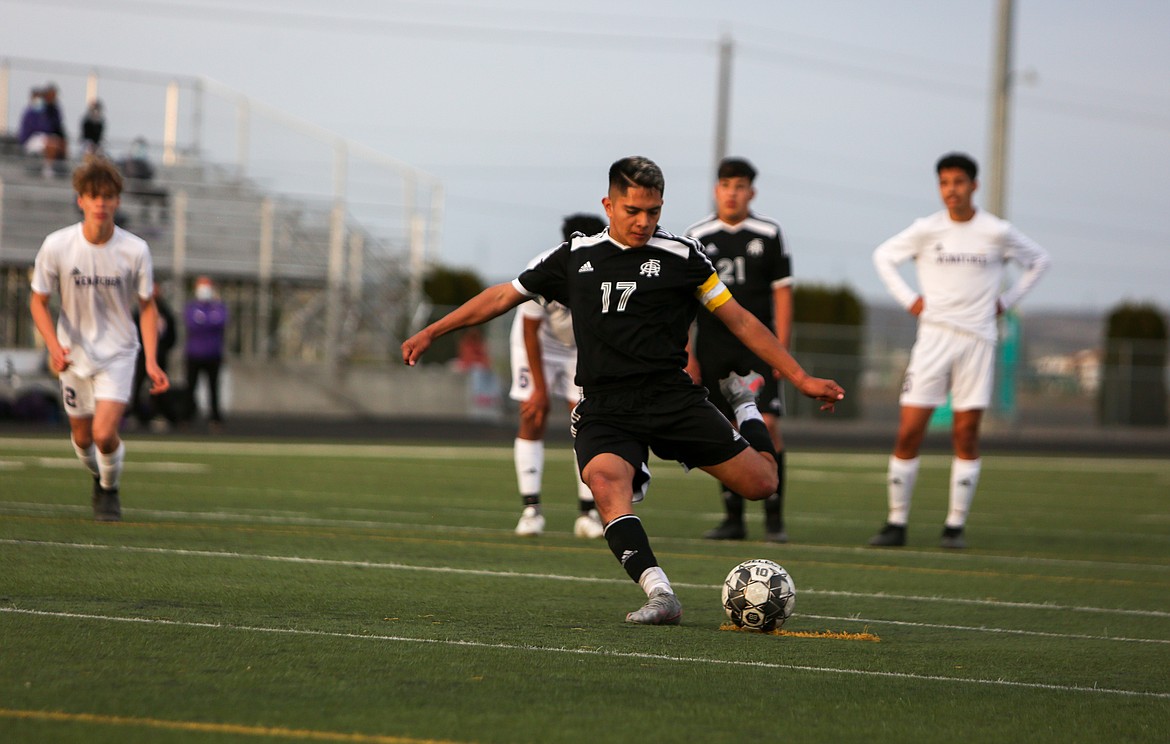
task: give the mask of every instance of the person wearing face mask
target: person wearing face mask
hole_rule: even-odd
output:
[[[55,173],[54,164],[65,158],[66,142],[60,120],[60,115],[55,103],[56,93],[55,86],[43,89],[33,88],[30,93],[30,100],[22,116],[19,139],[25,154],[43,157],[43,172],[46,177],[51,176]],[[54,103],[50,106],[50,96]]]
[[[199,276],[195,284],[194,299],[187,303],[184,313],[186,333],[185,357],[188,404],[187,409],[193,417],[197,411],[194,398],[200,375],[205,375],[207,379],[210,408],[209,417],[209,427],[213,432],[222,428],[222,419],[219,396],[219,375],[223,359],[224,335],[228,319],[228,308],[216,295],[215,286],[209,276]]]

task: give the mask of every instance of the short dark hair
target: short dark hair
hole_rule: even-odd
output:
[[[654,162],[647,158],[640,156],[630,156],[614,162],[609,171],[609,186],[623,194],[631,187],[638,187],[657,191],[664,195],[665,180],[661,170]]]
[[[564,218],[562,229],[563,240],[568,241],[574,233],[580,233],[589,236],[602,232],[606,227],[606,222],[596,215],[584,213],[577,213]]]
[[[123,179],[116,166],[104,157],[92,154],[86,156],[85,161],[74,170],[72,181],[74,189],[79,196],[102,196],[107,195],[120,196],[123,188]]]
[[[936,174],[941,174],[941,171],[945,169],[958,168],[964,171],[972,181],[976,180],[978,171],[977,163],[969,156],[963,153],[953,152],[945,155],[939,159],[936,165]]]
[[[720,163],[717,172],[717,178],[720,180],[731,178],[745,178],[752,184],[758,172],[755,168],[747,159],[736,157],[726,157]]]

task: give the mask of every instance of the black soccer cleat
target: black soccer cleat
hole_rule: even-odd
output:
[[[878,547],[900,547],[906,545],[906,526],[887,523],[880,532],[869,539],[868,545]]]
[[[963,549],[967,547],[963,527],[949,527],[945,526],[940,541],[940,546],[949,549]]]
[[[782,544],[787,543],[789,539],[787,532],[782,528],[778,530],[768,530],[765,532],[764,541],[767,542]]]
[[[780,543],[787,543],[789,538],[782,521],[779,515],[767,514],[765,521],[765,534],[764,538],[765,542]]]
[[[730,520],[725,520],[717,526],[703,533],[703,538],[714,540],[742,540],[746,538],[746,530],[743,523]]]
[[[99,479],[95,477],[92,499],[93,512],[95,521],[104,522],[117,522],[121,520],[121,508],[118,488],[108,489],[101,488]]]

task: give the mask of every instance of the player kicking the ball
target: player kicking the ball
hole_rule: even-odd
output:
[[[649,452],[704,470],[750,500],[765,499],[777,489],[777,471],[770,435],[760,416],[750,384],[735,376],[724,387],[737,418],[739,431],[707,400],[706,390],[686,375],[688,329],[700,307],[715,314],[741,341],[805,395],[822,401],[829,411],[845,394],[834,381],[810,377],[763,324],[735,301],[714,270],[698,242],[657,228],[663,203],[664,179],[658,166],[644,157],[627,157],[610,166],[608,195],[601,201],[611,226],[596,236],[574,237],[509,283],[492,286],[402,344],[404,363],[413,365],[436,338],[457,329],[482,323],[533,297],[559,302],[570,308],[578,349],[577,382],[584,394],[574,413],[575,448],[583,479],[593,493],[611,551],[648,598],[643,607],[626,615],[627,622],[643,624],[678,624],[683,610],[632,506],[644,496],[650,475],[647,463]]]
[[[158,312],[154,300],[151,256],[146,242],[114,225],[114,216],[120,202],[122,179],[116,168],[105,158],[91,157],[73,173],[73,183],[84,221],[48,235],[35,258],[30,309],[35,326],[47,346],[50,367],[60,378],[64,407],[70,421],[71,437],[76,454],[93,477],[92,505],[95,520],[120,521],[119,484],[125,449],[117,431],[130,398],[139,344],[132,313],[137,302],[146,374],[151,380],[151,395],[167,391],[170,382],[156,362]],[[61,308],[55,328],[48,305],[54,291],[60,292]]]

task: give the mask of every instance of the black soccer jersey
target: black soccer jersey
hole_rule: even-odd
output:
[[[645,246],[636,248],[623,246],[610,239],[608,229],[595,236],[574,236],[512,282],[519,292],[562,303],[571,309],[578,350],[576,383],[588,392],[638,384],[649,376],[683,370],[687,360],[685,348],[689,327],[701,305],[712,311],[731,297],[696,240],[675,236],[659,228]]]
[[[689,227],[686,234],[699,241],[722,281],[731,291],[736,300],[770,329],[774,329],[774,312],[773,289],[792,282],[790,257],[786,252],[780,225],[773,220],[750,214],[745,220],[734,226],[729,225],[713,215]],[[722,349],[742,346],[722,323],[710,316],[699,315],[698,320],[698,345],[708,350],[713,343]]]

